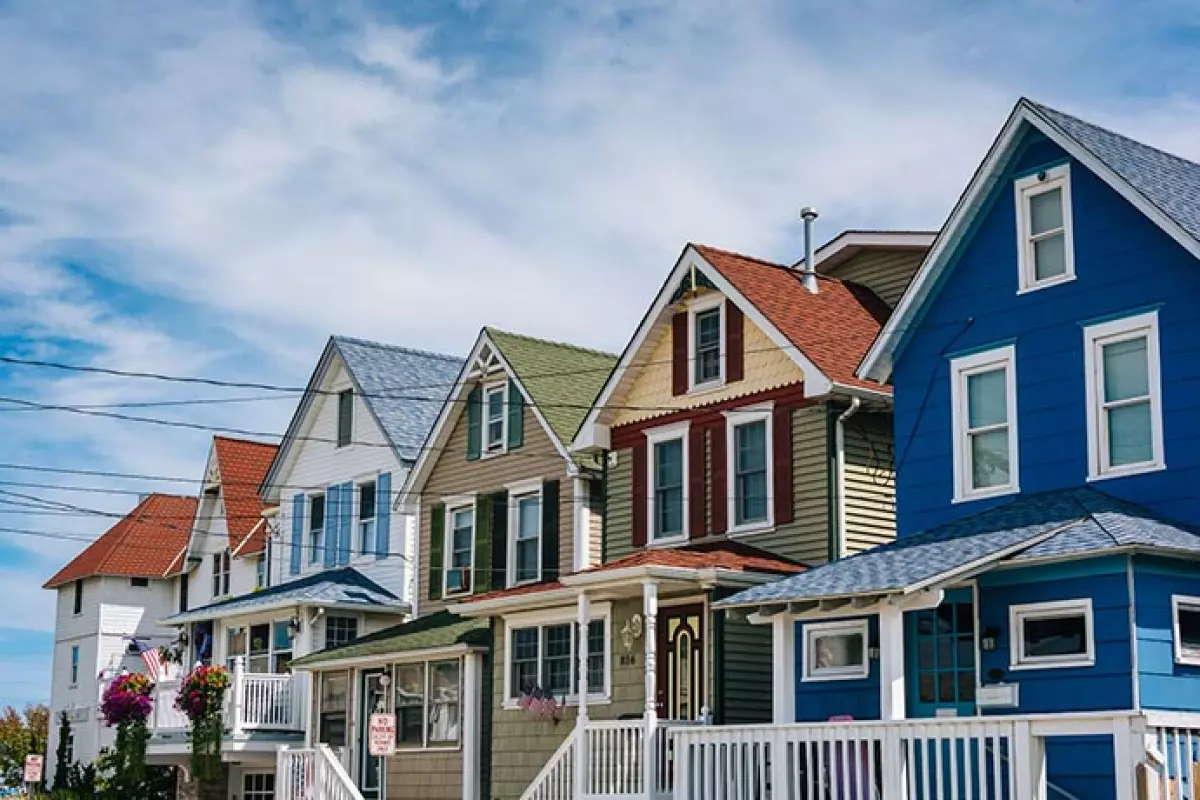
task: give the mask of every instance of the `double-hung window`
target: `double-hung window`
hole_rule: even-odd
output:
[[[770,525],[772,520],[770,463],[772,459],[771,430],[771,409],[738,409],[726,413],[727,438],[729,517],[732,522],[731,532],[759,529]]]
[[[347,721],[350,691],[349,678],[350,673],[346,671],[324,673],[320,677],[320,710],[318,724],[318,742],[334,747],[345,747],[347,743]]]
[[[509,629],[509,653],[506,675],[508,706],[512,706],[522,695],[537,689],[547,691],[559,698],[577,696],[578,684],[578,639],[576,623],[564,620],[524,626],[515,621]],[[608,616],[591,620],[587,627],[587,643],[588,647],[587,672],[588,692],[590,696],[606,695],[607,691],[608,657]]]
[[[1200,597],[1172,595],[1173,638],[1176,663],[1200,666]]]
[[[954,498],[958,502],[1017,492],[1019,475],[1016,391],[1015,349],[1012,345],[953,359],[951,363],[952,423],[953,430]]]
[[[721,385],[724,375],[724,370],[722,346],[723,340],[723,299],[716,295],[714,303],[699,301],[689,308],[690,335],[689,339],[690,373],[690,390],[702,390]]]
[[[1013,669],[1022,669],[1091,666],[1095,662],[1092,603],[1090,599],[1071,600],[1010,606],[1010,635],[1011,641],[1010,664]]]
[[[507,383],[487,387],[484,394],[484,437],[485,451],[490,454],[505,451],[507,429]]]
[[[450,595],[471,592],[471,574],[473,566],[475,527],[475,511],[473,505],[448,510],[449,526],[445,556],[445,576],[444,595]]]
[[[212,598],[221,597],[229,594],[230,590],[231,556],[229,549],[212,555]]]
[[[310,546],[309,559],[311,564],[320,561],[324,555],[322,547],[325,522],[325,496],[321,494],[309,496],[309,536]]]
[[[1071,280],[1074,274],[1069,166],[1063,165],[1017,180],[1015,184],[1015,192],[1017,209],[1019,280],[1020,291],[1031,291]]]
[[[534,491],[515,492],[511,495],[508,526],[510,539],[509,562],[511,566],[509,573],[509,585],[515,585],[539,580],[542,572],[542,511],[540,486]]]
[[[327,615],[325,619],[325,650],[351,643],[358,635],[358,621],[356,617],[336,616]]]
[[[1165,467],[1157,312],[1151,312],[1085,327],[1085,363],[1087,394],[1089,461],[1089,479],[1095,479],[1133,474]]]
[[[373,553],[376,548],[376,484],[373,480],[359,485],[358,492],[359,522],[358,520],[359,533],[360,553],[364,554]]]
[[[648,497],[651,539],[654,543],[687,538],[686,500],[687,426],[683,425],[647,432],[650,486]]]
[[[75,687],[78,683],[80,655],[80,647],[77,645],[72,645],[70,652],[70,685]]]

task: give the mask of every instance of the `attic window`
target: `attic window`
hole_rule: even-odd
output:
[[[350,445],[352,439],[353,419],[353,390],[344,390],[338,394],[338,405],[337,436],[336,443],[337,447],[344,447]]]
[[[145,577],[131,577],[130,582],[131,587],[138,588],[145,588],[149,586],[149,580]]]
[[[725,371],[723,345],[724,341],[724,298],[716,294],[711,301],[696,301],[689,308],[689,333],[690,391],[696,391],[714,388],[723,384]]]
[[[1015,184],[1018,237],[1019,292],[1032,291],[1072,280],[1074,273],[1069,167],[1063,165],[1017,180]]]

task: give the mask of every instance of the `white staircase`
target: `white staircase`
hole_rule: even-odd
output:
[[[333,751],[326,745],[321,744],[314,748],[296,748],[281,747],[277,752],[276,800],[365,800]]]
[[[576,727],[564,741],[521,796],[520,800],[571,800],[574,796],[574,774],[575,746],[581,735],[581,728]]]

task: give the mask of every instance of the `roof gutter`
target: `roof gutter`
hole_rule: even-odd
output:
[[[416,650],[346,657],[305,663],[305,659],[299,659],[290,665],[296,670],[314,672],[352,667],[366,667],[396,663],[416,662],[439,657],[459,655],[470,652],[484,652],[488,650],[487,646],[458,643],[453,645]]]

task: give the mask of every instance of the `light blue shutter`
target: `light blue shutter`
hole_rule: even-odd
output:
[[[326,491],[326,498],[323,543],[323,566],[330,567],[335,566],[337,551],[338,519],[340,500],[340,486],[329,486]]]
[[[352,548],[352,540],[353,510],[354,506],[353,497],[355,486],[353,482],[346,482],[341,487],[341,501],[339,505],[339,516],[338,527],[339,533],[338,564],[349,564]]]
[[[390,494],[391,482],[391,473],[380,473],[377,479],[376,488],[376,544],[375,549],[377,557],[382,558],[389,556],[390,544],[390,518],[391,498]]]
[[[302,493],[293,496],[292,523],[292,536],[290,560],[290,574],[295,575],[299,573],[301,568],[301,558],[303,547],[305,505],[306,497]]]

